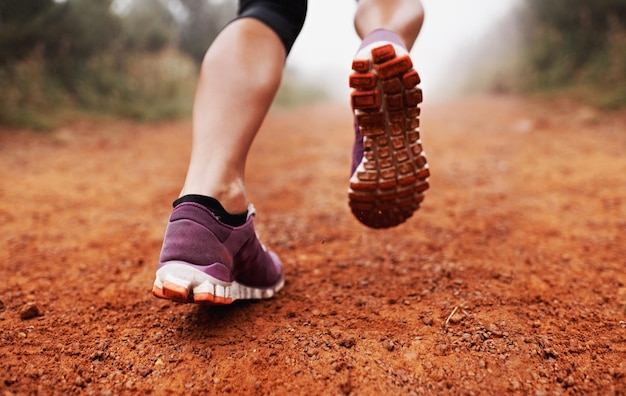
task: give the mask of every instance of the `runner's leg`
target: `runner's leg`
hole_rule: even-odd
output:
[[[358,35],[363,39],[370,33],[377,29],[386,29],[395,32],[403,41],[408,50],[411,49],[421,29],[424,18],[424,8],[419,0],[359,0],[357,10],[355,14],[355,28]]]
[[[306,0],[293,0],[287,4],[279,0],[241,0],[239,17],[224,28],[205,55],[200,74],[193,110],[193,144],[188,172],[180,197],[176,200],[166,231],[152,293],[157,297],[175,301],[205,304],[229,304],[238,299],[259,299],[272,297],[283,285],[282,263],[276,254],[266,249],[259,241],[254,228],[254,208],[249,204],[244,185],[245,164],[250,147],[278,89],[286,57],[302,26],[306,12]]]
[[[279,0],[241,0],[238,18],[224,28],[208,50],[203,62],[193,108],[193,146],[187,175],[181,195],[198,194],[216,198],[228,212],[234,213],[245,212],[248,202],[244,185],[244,173],[247,155],[251,145],[279,87],[286,57],[304,22],[307,4],[306,0],[291,0],[288,5]]]

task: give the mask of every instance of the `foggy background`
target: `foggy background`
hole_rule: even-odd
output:
[[[481,41],[502,39],[501,35],[487,35],[504,19],[511,16],[512,11],[520,4],[520,0],[423,0],[426,18],[421,33],[411,52],[415,66],[422,78],[422,87],[429,100],[443,99],[455,92],[458,87],[449,87],[450,81],[462,77],[469,65],[461,63],[461,55]],[[346,96],[348,92],[347,81],[352,59],[359,45],[360,41],[354,30],[353,19],[357,2],[349,0],[311,0],[309,4],[308,17],[301,34],[295,44],[287,64],[289,68],[303,78],[318,82],[331,92],[333,97],[338,99]]]
[[[200,65],[206,50],[222,28],[234,16],[238,1],[229,0],[0,0],[0,124],[39,129],[49,129],[80,117],[107,115],[144,121],[189,117]],[[426,102],[432,103],[471,93],[557,96],[587,103],[600,108],[623,108],[626,104],[626,26],[626,3],[622,0],[604,0],[598,3],[581,0],[423,0],[426,13],[423,29],[412,51],[412,58],[421,77]],[[316,101],[334,99],[347,103],[349,67],[360,42],[354,31],[353,19],[357,3],[353,0],[310,0],[307,20],[288,60],[282,84],[275,101],[276,106],[298,106]]]

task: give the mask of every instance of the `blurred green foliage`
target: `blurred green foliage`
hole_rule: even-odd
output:
[[[188,16],[181,26],[179,42],[179,47],[193,58],[197,63],[201,62],[208,47],[223,25],[235,15],[237,2],[232,0],[227,0],[217,7],[213,1],[213,3],[206,0],[179,0],[187,11]]]
[[[566,94],[603,107],[614,108],[626,106],[626,86],[624,82],[626,75],[626,0],[526,0],[527,14],[525,41],[525,55],[526,63],[524,80],[530,82],[528,88],[535,91],[546,91]]]
[[[120,115],[142,120],[157,120],[185,115],[190,112],[198,65],[207,47],[234,12],[231,2],[208,2],[204,0],[64,0],[0,0],[0,124],[4,124],[38,128],[49,128],[69,117],[84,114]],[[172,4],[177,5],[178,12],[173,12]]]
[[[66,64],[69,58],[86,59],[93,55],[101,48],[106,48],[119,34],[120,30],[119,21],[108,12],[110,1],[103,1],[91,2],[87,0],[77,0],[62,4],[44,0],[31,0],[27,1],[9,0],[4,0],[0,7],[1,26],[0,45],[0,63],[4,64],[20,60],[31,54],[35,50],[40,50],[46,61],[51,63]]]

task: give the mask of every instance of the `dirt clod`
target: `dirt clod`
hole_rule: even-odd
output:
[[[347,337],[342,339],[339,343],[339,345],[345,348],[351,348],[356,344],[356,340],[354,337],[350,336]]]
[[[42,316],[43,314],[41,310],[37,304],[32,302],[29,302],[22,307],[20,311],[20,318],[23,320],[27,320],[32,319],[36,317]]]

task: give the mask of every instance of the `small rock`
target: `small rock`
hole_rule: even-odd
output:
[[[422,320],[423,324],[427,326],[432,326],[433,324],[433,318],[430,316],[425,316]]]
[[[83,388],[87,385],[86,384],[83,378],[79,376],[77,376],[74,382],[74,384],[78,387]]]
[[[455,312],[453,315],[448,318],[448,322],[451,324],[457,324],[461,322],[465,317],[465,315],[459,312]]]
[[[349,336],[339,342],[339,345],[348,349],[353,347],[356,343],[355,337]]]
[[[387,350],[390,352],[394,350],[395,346],[394,342],[390,340],[385,340],[382,342],[382,346]]]
[[[4,310],[5,308],[5,304],[1,299],[0,301],[0,312]]]
[[[29,303],[28,303],[21,309],[20,314],[20,318],[23,320],[28,320],[43,315],[42,311],[40,309],[35,303],[31,302]]]
[[[493,324],[492,323],[489,327],[489,331],[491,332],[493,336],[498,337],[503,337],[504,335],[497,325]]]
[[[342,392],[346,395],[348,395],[352,393],[352,387],[349,375],[348,378],[340,384],[340,388]]]

